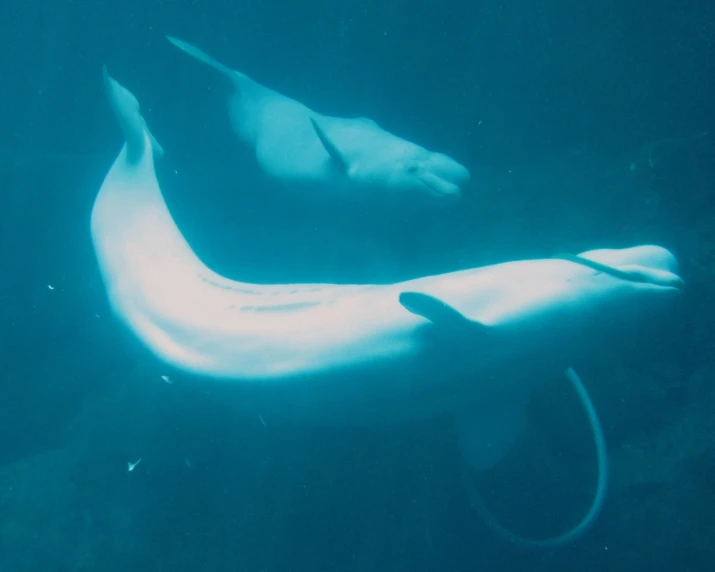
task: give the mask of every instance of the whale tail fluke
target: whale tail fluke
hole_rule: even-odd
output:
[[[151,150],[154,157],[159,159],[164,153],[163,148],[153,136],[147,126],[141,112],[138,100],[131,92],[109,75],[106,66],[102,66],[102,70],[104,86],[111,105],[126,141],[128,161],[134,162],[139,161],[147,149],[146,143],[148,138],[151,144]]]
[[[235,81],[238,79],[239,73],[225,65],[198,48],[186,42],[172,36],[166,35],[167,40],[178,48],[196,59],[213,68]]]
[[[587,513],[582,517],[580,521],[565,532],[556,536],[538,539],[525,537],[513,532],[496,521],[478,495],[471,479],[471,475],[465,463],[463,473],[464,481],[471,505],[495,533],[511,544],[524,548],[539,548],[546,549],[564,545],[572,542],[589,530],[596,520],[603,506],[608,486],[608,462],[607,449],[602,427],[594,406],[586,389],[580,378],[573,368],[569,367],[564,373],[574,389],[585,412],[591,429],[595,447],[597,470],[597,479],[594,496]]]

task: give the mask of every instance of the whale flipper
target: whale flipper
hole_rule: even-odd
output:
[[[411,313],[418,315],[437,325],[455,328],[468,328],[472,331],[487,331],[489,327],[477,321],[469,319],[456,309],[445,302],[435,297],[425,294],[417,292],[401,292],[399,298],[400,304]]]
[[[103,82],[113,111],[118,121],[123,134],[126,140],[127,158],[132,163],[139,161],[145,152],[145,136],[148,136],[151,144],[153,156],[160,159],[165,152],[162,147],[151,133],[141,113],[139,102],[133,94],[109,75],[106,66],[102,66]]]
[[[198,60],[208,65],[223,74],[232,78],[237,72],[228,67],[198,48],[186,42],[172,36],[166,35],[167,40],[180,49]]]
[[[318,138],[332,159],[338,169],[342,172],[347,173],[349,166],[347,161],[336,145],[332,142],[315,118],[311,117],[310,120]]]

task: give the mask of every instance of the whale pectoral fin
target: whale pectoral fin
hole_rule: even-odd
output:
[[[415,292],[401,292],[399,298],[400,304],[411,313],[421,316],[437,325],[443,325],[451,327],[464,327],[488,330],[488,327],[478,322],[469,319],[453,307],[437,298],[426,294]]]
[[[325,132],[316,120],[312,117],[309,118],[318,138],[336,166],[341,172],[346,173],[348,172],[349,166],[347,161],[335,144],[331,141]]]
[[[166,34],[166,39],[175,46],[189,55],[201,62],[211,67],[230,78],[236,83],[236,79],[240,74],[220,62],[202,50],[188,43],[173,36]]]
[[[140,161],[147,150],[147,136],[150,142],[152,154],[156,157],[162,157],[163,149],[150,132],[141,113],[139,102],[131,92],[110,76],[105,66],[102,66],[103,80],[108,98],[126,141],[127,160],[132,163]]]
[[[151,143],[152,147],[153,155],[154,159],[161,159],[164,155],[164,149],[149,129],[148,126],[145,126],[146,131]]]

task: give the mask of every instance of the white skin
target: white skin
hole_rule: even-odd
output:
[[[485,390],[471,380],[485,378],[486,372],[506,372],[518,353],[541,356],[561,355],[566,347],[605,327],[619,327],[614,313],[631,322],[646,316],[679,293],[681,281],[674,273],[676,259],[666,250],[653,246],[583,253],[605,264],[636,269],[651,282],[625,280],[567,260],[553,259],[518,261],[391,284],[346,286],[329,284],[257,285],[229,280],[208,269],[196,256],[171,217],[156,179],[151,138],[133,95],[108,79],[112,100],[127,140],[100,189],[92,213],[91,232],[100,268],[114,312],[155,355],[176,368],[236,384],[242,381],[305,389],[304,402],[319,405],[321,401],[355,411],[359,417],[362,404],[405,410],[416,417],[437,414]],[[448,321],[432,320],[400,303],[401,292],[423,293],[450,305],[475,326],[455,332]],[[417,402],[413,408],[398,406],[413,397]],[[448,366],[458,375],[444,377]],[[496,335],[481,335],[485,329]]]
[[[294,185],[311,184],[329,193],[344,192],[420,201],[453,201],[459,198],[470,177],[469,170],[445,154],[432,152],[420,146],[387,132],[370,119],[360,118],[353,119],[333,117],[317,113],[303,104],[262,85],[242,73],[227,67],[199,49],[176,38],[168,38],[177,47],[227,76],[233,82],[234,90],[228,100],[229,119],[237,136],[255,149],[257,161],[264,171],[277,179]],[[344,164],[334,162],[311,121],[315,121],[329,141],[337,150]]]

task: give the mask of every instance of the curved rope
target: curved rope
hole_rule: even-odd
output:
[[[466,487],[472,506],[494,532],[507,541],[523,548],[549,548],[558,546],[572,541],[586,532],[595,521],[602,508],[607,490],[608,474],[608,463],[606,446],[602,428],[595,409],[586,389],[576,372],[570,366],[564,373],[576,392],[580,402],[585,410],[592,433],[596,452],[598,472],[596,491],[589,510],[577,525],[560,535],[553,537],[541,539],[534,539],[522,536],[510,531],[496,521],[478,496],[467,467],[465,465],[464,478]]]

